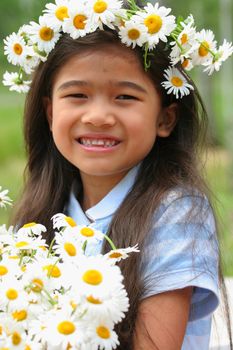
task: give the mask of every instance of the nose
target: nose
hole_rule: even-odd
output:
[[[98,101],[98,102],[93,103],[83,115],[82,118],[82,123],[86,124],[90,124],[96,127],[111,127],[115,125],[116,123],[116,118],[115,114],[111,105],[102,101]]]

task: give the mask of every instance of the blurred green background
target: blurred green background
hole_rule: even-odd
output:
[[[224,65],[220,72],[208,77],[200,71],[195,72],[195,81],[200,91],[209,114],[211,140],[208,150],[205,166],[206,174],[212,190],[217,199],[216,204],[219,219],[220,237],[225,275],[233,277],[233,107],[233,58],[231,57]],[[9,189],[9,195],[15,201],[20,194],[20,189],[23,182],[23,172],[25,164],[25,159],[22,132],[22,119],[24,100],[24,95],[8,92],[7,88],[0,85],[0,185],[5,189]],[[165,0],[158,2],[174,9],[172,14],[185,16],[193,13],[198,31],[204,28],[213,30],[220,44],[224,38],[231,42],[233,37],[233,0]],[[32,20],[37,21],[38,17],[47,1],[43,0],[0,0],[0,74],[1,78],[6,69],[11,70],[3,54],[3,38],[12,32],[17,30],[19,26]],[[0,210],[0,224],[7,223],[11,210]]]

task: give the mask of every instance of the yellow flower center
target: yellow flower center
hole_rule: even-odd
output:
[[[95,270],[89,270],[85,272],[83,276],[83,281],[89,284],[93,285],[97,285],[101,283],[103,279],[103,277],[101,273],[99,271]]]
[[[75,323],[73,323],[69,321],[64,321],[60,323],[59,323],[57,327],[58,332],[65,335],[69,335],[73,333],[74,333],[74,332],[76,328],[74,324]]]
[[[181,80],[179,77],[175,76],[173,77],[172,77],[171,81],[173,85],[177,87],[181,87],[183,84],[182,78]]]
[[[47,251],[47,248],[43,246],[39,246],[40,249],[44,251]]]
[[[47,275],[48,277],[52,277],[57,278],[61,276],[61,272],[59,268],[55,265],[46,265],[48,266],[44,266],[43,269],[43,270],[47,270]]]
[[[89,303],[96,304],[97,305],[98,304],[102,304],[102,302],[98,299],[96,299],[91,295],[86,298]]]
[[[15,255],[13,255],[8,257],[10,258],[8,259],[17,260],[19,259],[19,256]]]
[[[76,15],[73,20],[73,24],[76,29],[85,29],[87,17],[84,15]]]
[[[148,29],[148,31],[151,35],[152,34],[158,33],[161,28],[163,23],[161,17],[159,15],[153,14],[155,15],[149,15],[144,21],[144,23]]]
[[[30,346],[28,345],[26,345],[24,350],[32,350]]]
[[[0,276],[3,276],[7,274],[8,272],[8,271],[7,267],[6,267],[2,265],[0,265]]]
[[[131,40],[135,40],[139,38],[140,36],[140,32],[136,29],[130,29],[128,32],[128,36]]]
[[[106,339],[110,338],[110,333],[109,329],[103,326],[100,326],[96,328],[96,332],[98,335],[100,337],[104,339]]]
[[[182,66],[184,69],[187,68],[188,64],[189,64],[189,60],[187,59],[185,59],[182,64]]]
[[[181,38],[181,44],[183,45],[187,43],[188,41],[188,35],[185,33],[184,33]]]
[[[44,284],[42,280],[40,279],[33,279],[32,281],[33,287],[31,288],[33,292],[38,293],[40,293],[42,291]]]
[[[27,271],[27,267],[28,266],[25,265],[21,266],[21,270],[22,272],[26,272]]]
[[[0,335],[2,335],[3,329],[1,325],[0,326]]]
[[[64,245],[64,248],[68,255],[71,256],[76,256],[76,252],[77,254],[75,246],[71,243],[66,242]]]
[[[203,41],[200,46],[198,51],[200,56],[203,57],[207,56],[208,55],[210,46],[207,41]]]
[[[86,237],[90,237],[94,236],[94,232],[91,228],[87,227],[85,227],[80,230],[81,235],[85,236]]]
[[[29,243],[25,241],[19,241],[21,242],[17,242],[15,246],[17,247],[15,248],[21,248],[25,247],[29,245]]]
[[[22,46],[18,43],[16,43],[15,45],[14,43],[13,49],[14,53],[18,55],[21,55],[23,51],[23,50]]]
[[[25,310],[19,310],[21,311],[16,311],[12,313],[13,318],[17,321],[22,321],[26,319],[27,317],[27,311]]]
[[[65,219],[65,220],[69,225],[69,226],[73,227],[77,226],[76,222],[70,217],[67,216]]]
[[[17,290],[13,289],[8,289],[6,293],[6,297],[10,300],[14,300],[17,299],[18,295],[18,294]]]
[[[113,252],[108,256],[111,258],[117,258],[122,257],[122,254],[119,252]]]
[[[15,345],[19,345],[21,342],[21,337],[19,333],[18,332],[14,332],[12,335],[12,344]]]
[[[51,41],[54,36],[54,32],[51,28],[47,27],[42,27],[39,32],[39,35],[42,40],[47,41]]]
[[[73,302],[75,301],[70,301],[70,304],[73,310],[75,310],[77,307],[77,303]]]
[[[94,5],[93,10],[94,8],[94,12],[98,13],[102,13],[106,10],[108,6],[106,2],[104,1],[100,1],[98,0]]]
[[[56,17],[61,21],[65,20],[64,19],[64,18],[68,18],[69,17],[68,14],[68,8],[65,6],[61,6],[59,7],[58,7],[55,13]]]
[[[32,223],[28,223],[24,225],[23,224],[23,228],[30,228],[36,225],[36,223],[34,222],[30,222]]]

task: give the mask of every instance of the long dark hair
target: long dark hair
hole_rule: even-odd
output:
[[[177,123],[171,135],[166,138],[157,138],[153,148],[144,160],[133,188],[115,214],[110,226],[108,233],[118,247],[125,247],[139,243],[142,250],[145,236],[150,231],[154,214],[165,195],[171,189],[175,187],[194,189],[208,196],[208,189],[201,175],[200,162],[198,156],[206,136],[207,118],[204,106],[196,89],[182,99],[176,100],[175,95],[168,95],[160,85],[164,78],[164,71],[169,65],[168,55],[163,44],[157,47],[155,55],[151,59],[151,65],[147,73],[161,97],[163,108],[173,103],[177,103]],[[62,212],[68,199],[74,179],[82,186],[78,170],[63,157],[55,146],[49,127],[43,102],[46,96],[51,96],[54,77],[62,66],[74,55],[95,50],[101,50],[110,45],[116,45],[123,50],[131,50],[120,43],[118,36],[114,31],[108,30],[101,31],[97,31],[77,40],[72,40],[67,34],[62,36],[45,63],[40,64],[34,75],[31,87],[25,104],[24,132],[28,161],[25,175],[26,183],[13,222],[18,225],[33,221],[43,224],[48,228],[47,241],[51,242],[53,235],[51,224],[51,218],[55,213]],[[138,307],[143,288],[138,271],[141,254],[136,254],[121,265],[125,279],[125,283],[130,299],[131,306],[126,318],[118,327],[121,344],[120,349],[131,349],[132,336]],[[143,67],[143,51],[139,48],[132,50]],[[200,205],[197,215],[202,209]],[[103,251],[108,249],[106,244]]]

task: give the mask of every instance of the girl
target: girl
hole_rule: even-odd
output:
[[[148,45],[140,44],[135,31],[127,48],[117,29],[102,25],[97,28],[77,37],[64,26],[60,38],[46,60],[36,68],[26,101],[24,128],[28,159],[26,184],[13,223],[22,224],[32,220],[43,224],[50,229],[46,237],[49,243],[52,239],[51,217],[58,212],[64,212],[81,224],[89,225],[108,234],[119,248],[139,244],[141,254],[136,254],[121,265],[130,299],[130,309],[126,317],[117,329],[120,339],[119,349],[148,350],[208,349],[212,314],[219,302],[218,253],[215,219],[208,195],[208,191],[200,172],[200,162],[198,155],[205,133],[207,122],[205,110],[194,83],[187,76],[179,63],[179,73],[170,79],[174,84],[167,93],[164,72],[169,76],[168,68],[171,60],[170,51],[161,39],[153,51],[148,52]],[[86,253],[95,254],[107,251],[107,246],[101,244]],[[96,1],[95,5],[103,6],[109,2]],[[157,17],[158,31],[162,25]],[[171,17],[168,24],[174,29]],[[68,18],[72,17],[71,10]]]

